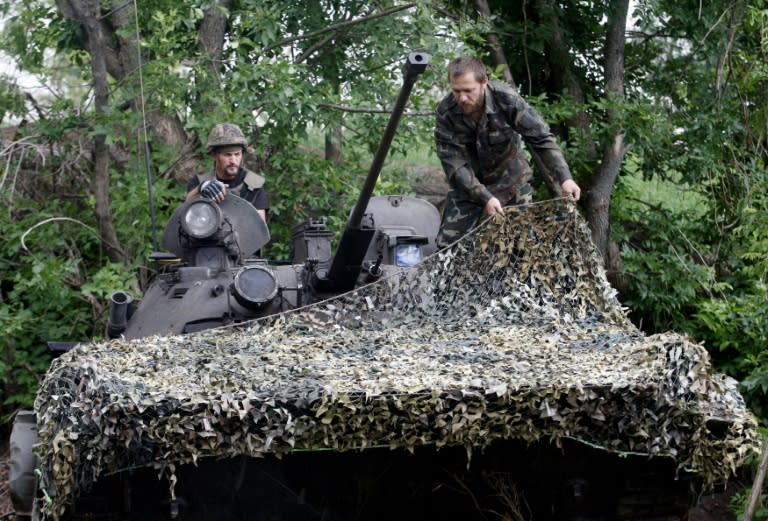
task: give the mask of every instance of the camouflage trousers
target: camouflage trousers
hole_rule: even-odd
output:
[[[477,224],[483,213],[483,206],[478,204],[463,197],[463,192],[452,188],[447,194],[440,227],[436,239],[436,246],[441,249],[456,241]],[[501,179],[494,183],[486,185],[489,191],[501,202],[502,206],[527,204],[531,202],[533,197],[533,191],[530,181],[531,175],[517,176],[503,175]]]

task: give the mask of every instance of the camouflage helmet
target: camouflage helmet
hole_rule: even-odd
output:
[[[248,142],[240,128],[236,125],[229,123],[222,123],[214,126],[209,134],[206,147],[206,152],[211,153],[214,149],[218,147],[239,145],[245,150],[248,144]]]

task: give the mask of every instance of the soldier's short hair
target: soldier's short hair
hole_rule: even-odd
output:
[[[449,82],[454,78],[469,73],[473,74],[476,80],[481,83],[488,78],[485,66],[479,59],[471,56],[460,56],[450,61],[448,68],[448,78]]]

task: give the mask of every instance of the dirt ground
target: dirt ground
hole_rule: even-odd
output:
[[[704,497],[698,506],[689,511],[687,521],[736,521],[736,515],[728,509],[728,502],[731,496],[736,490],[731,491]]]

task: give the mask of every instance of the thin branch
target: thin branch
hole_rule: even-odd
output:
[[[82,226],[93,233],[100,240],[112,247],[117,247],[113,244],[110,244],[103,238],[99,234],[97,230],[76,219],[65,217],[53,217],[39,222],[32,226],[24,232],[20,239],[21,245],[24,250],[31,253],[31,250],[26,246],[25,241],[26,236],[38,227],[51,222],[58,221],[66,221],[73,222]]]
[[[40,376],[28,362],[21,362],[21,366],[35,379],[38,385],[42,384],[42,379]]]
[[[707,40],[709,36],[720,24],[733,6],[730,6],[723,10],[720,15],[716,21],[708,30],[704,36],[701,40],[702,44]],[[701,17],[701,11],[698,16]]]
[[[504,80],[509,84],[516,88],[518,88],[514,80],[500,41],[498,32],[494,29],[494,21],[487,0],[475,0],[475,4],[481,19],[485,21],[490,28],[485,37],[495,66],[501,65],[503,73]]]
[[[41,150],[43,146],[29,142],[41,136],[37,135],[29,135],[10,143],[0,151],[0,157],[8,155],[18,148],[25,147],[33,148],[38,154],[40,160],[45,164],[45,155]]]
[[[460,18],[452,12],[445,8],[437,4],[437,2],[433,2],[432,6],[431,6],[433,10],[437,13],[442,15],[446,18],[453,21],[459,21]]]
[[[758,472],[754,481],[743,519],[745,521],[751,521],[758,504],[762,492],[763,484],[768,466],[768,448],[766,445],[766,440],[763,440],[763,452],[758,470]]]
[[[733,46],[743,19],[744,10],[734,6],[734,12],[731,18],[730,29],[725,48],[722,55],[718,60],[716,75],[716,88],[718,103],[719,105],[722,94],[724,70],[732,52]],[[747,7],[745,4],[743,7]]]
[[[44,122],[47,118],[45,113],[36,100],[28,91],[25,94],[26,99],[30,102],[37,113],[39,118]]]
[[[117,12],[121,11],[132,4],[134,0],[126,0],[126,1],[114,7],[110,10],[106,11],[105,13],[100,16],[100,19],[105,19],[111,16]]]
[[[532,93],[532,76],[529,59],[528,52],[528,20],[527,15],[526,8],[527,1],[522,2],[521,10],[523,17],[524,22],[523,49],[523,53],[525,66],[528,82],[528,90],[530,96]]]
[[[483,518],[487,520],[487,518],[484,513],[484,510],[480,504],[476,496],[470,488],[460,477],[453,473],[448,473],[449,475],[454,481],[458,486],[458,491],[463,493],[467,495],[471,500],[476,510]]]
[[[390,114],[392,110],[386,109],[359,108],[349,107],[335,104],[323,103],[318,105],[318,106],[344,112],[355,113],[378,114]],[[407,112],[402,115],[406,116],[434,116],[434,111],[427,112]]]
[[[280,48],[289,43],[296,41],[304,40],[330,32],[336,31],[338,29],[348,27],[390,15],[403,10],[409,9],[416,6],[416,3],[411,3],[390,8],[381,12],[356,19],[346,21],[331,25],[327,27],[300,35],[295,36],[283,39],[270,46],[266,47],[263,51],[264,52]]]
[[[317,50],[324,46],[328,43],[332,41],[337,35],[336,33],[332,33],[317,42],[313,43],[310,47],[297,58],[295,59],[295,63],[297,64],[301,63]]]

